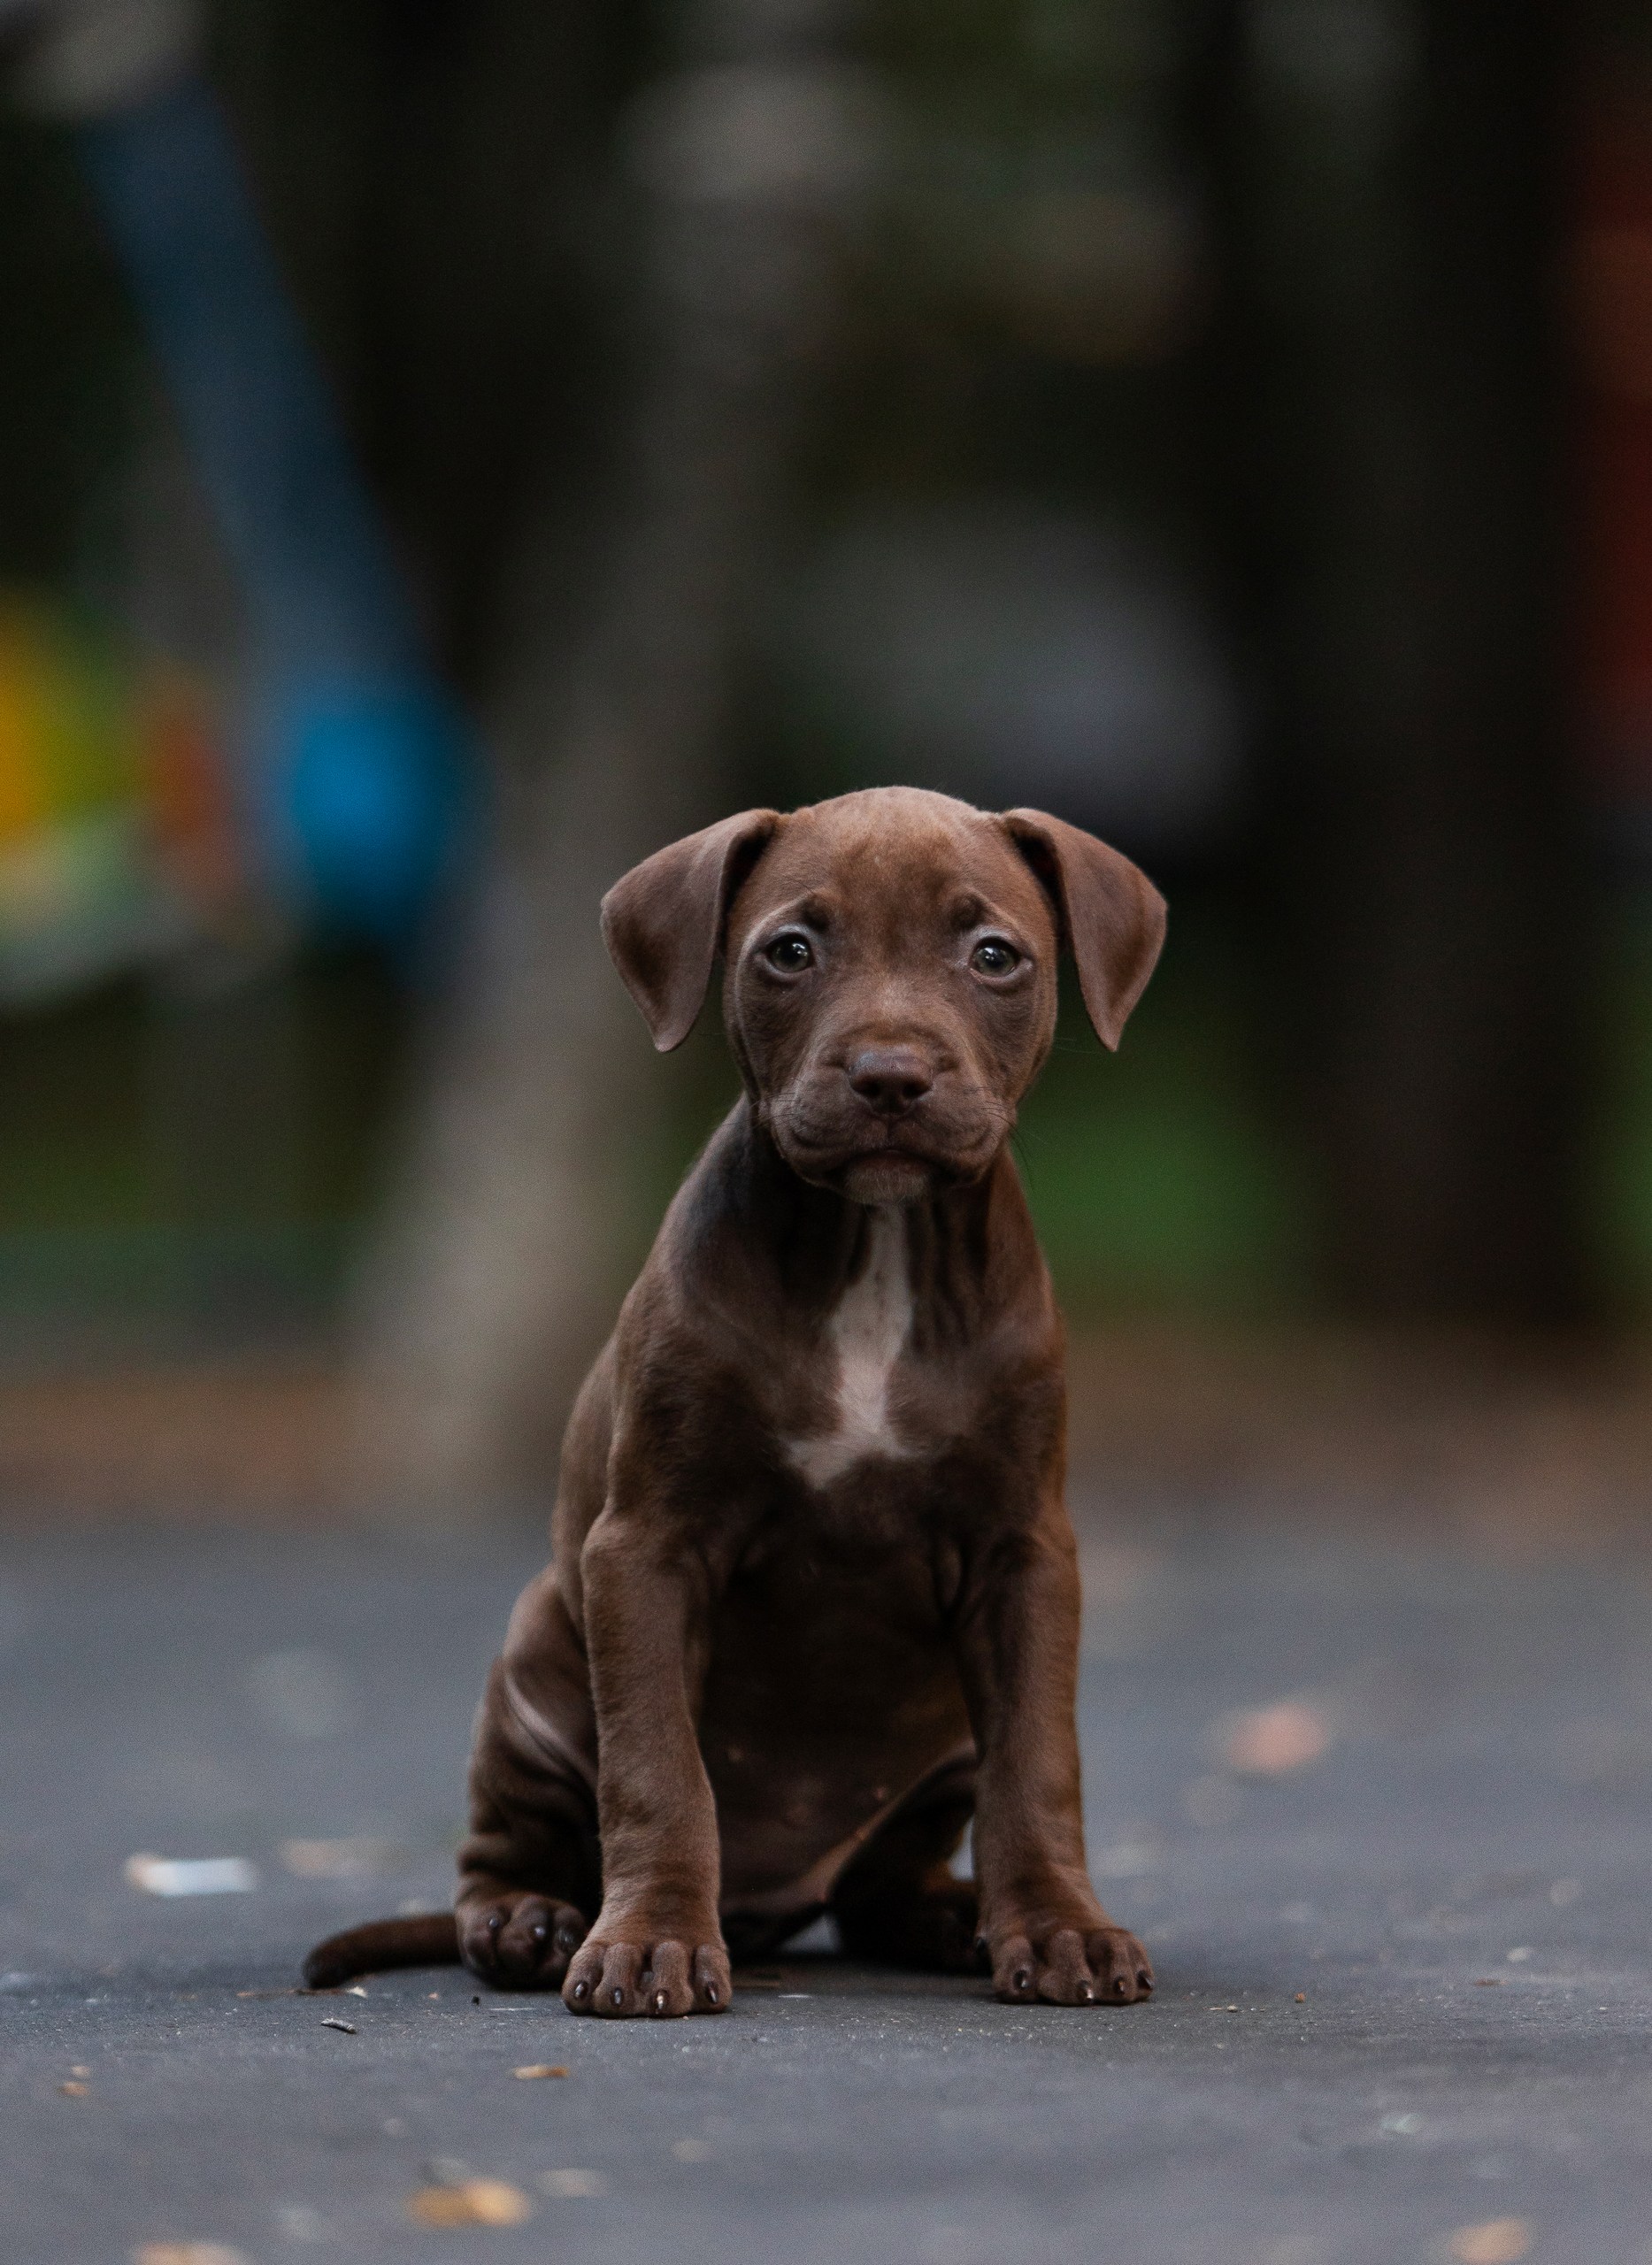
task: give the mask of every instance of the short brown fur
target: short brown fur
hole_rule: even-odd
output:
[[[1153,1986],[1146,1952],[1097,1902],[1086,1862],[1074,1721],[1080,1595],[1066,1506],[1062,1325],[1007,1142],[1056,1025],[1057,948],[1072,950],[1091,1021],[1113,1046],[1161,946],[1163,901],[1133,865],[1091,837],[1033,810],[991,817],[932,793],[884,788],[792,812],[749,811],[662,851],[620,880],[603,906],[609,948],[662,1048],[688,1035],[721,949],[726,1028],[746,1090],[684,1183],[567,1426],[549,1567],[519,1600],[478,1724],[455,1922],[384,1922],[320,1945],[305,1967],[313,1985],[447,1953],[502,1987],[559,1989],[571,2010],[613,2016],[721,2011],[731,2000],[730,1954],[770,1950],[826,1909],[855,1954],[962,1972],[985,1962],[1001,1998],[1072,2005],[1134,2001]],[[973,1816],[975,1881],[957,1880],[949,1863]]]

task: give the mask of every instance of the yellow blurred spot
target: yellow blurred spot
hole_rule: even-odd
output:
[[[1449,2253],[1458,2265],[1514,2265],[1530,2250],[1534,2236],[1531,2223],[1518,2217],[1505,2217],[1459,2228],[1449,2239]]]
[[[154,2242],[137,2245],[131,2253],[132,2265],[250,2265],[250,2261],[241,2249],[217,2242]]]
[[[448,2229],[471,2225],[509,2226],[523,2223],[532,2213],[532,2203],[521,2191],[503,2181],[475,2177],[452,2185],[428,2186],[417,2192],[408,2203],[409,2215],[419,2223],[429,2228]]]

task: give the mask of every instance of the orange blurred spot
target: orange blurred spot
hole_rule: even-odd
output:
[[[1306,1765],[1322,1756],[1333,1741],[1332,1725],[1319,1710],[1301,1701],[1285,1701],[1230,1718],[1222,1754],[1229,1768],[1243,1775],[1283,1775]]]
[[[227,781],[204,695],[189,679],[171,672],[157,676],[143,687],[139,703],[139,740],[143,780],[157,848],[172,878],[193,899],[210,907],[222,904],[235,894],[242,878]]]
[[[1515,2265],[1531,2248],[1534,2236],[1531,2223],[1518,2217],[1506,2217],[1458,2228],[1449,2239],[1449,2253],[1458,2265]]]

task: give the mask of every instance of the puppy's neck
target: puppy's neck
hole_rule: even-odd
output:
[[[741,1101],[715,1137],[704,1161],[716,1192],[715,1202],[751,1258],[772,1271],[787,1301],[822,1313],[834,1309],[880,1251],[889,1262],[896,1254],[919,1309],[939,1302],[963,1314],[1018,1296],[1046,1278],[1014,1163],[1005,1146],[981,1178],[901,1206],[868,1206],[803,1179],[787,1162],[748,1099]]]

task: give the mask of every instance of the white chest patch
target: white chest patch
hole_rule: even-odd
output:
[[[899,1456],[908,1452],[891,1424],[888,1404],[890,1379],[911,1325],[912,1299],[906,1260],[904,1223],[898,1209],[878,1209],[872,1212],[869,1248],[864,1267],[844,1294],[825,1330],[826,1343],[837,1363],[834,1420],[829,1431],[786,1443],[787,1456],[812,1485],[824,1486],[869,1456]]]

